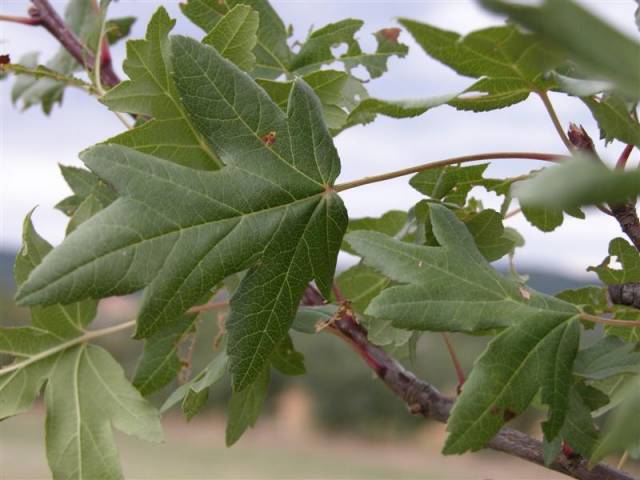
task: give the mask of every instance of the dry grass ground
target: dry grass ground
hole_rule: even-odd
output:
[[[166,442],[160,445],[150,444],[118,434],[117,438],[127,480],[150,479],[184,480],[191,479],[414,479],[539,480],[568,478],[502,455],[485,452],[459,457],[443,457],[438,453],[444,437],[443,426],[429,423],[419,435],[399,442],[390,440],[376,442],[340,435],[327,435],[282,418],[263,420],[234,447],[228,450],[224,445],[224,419],[217,416],[205,415],[188,424],[177,415],[165,419]],[[32,412],[0,423],[0,479],[5,480],[37,480],[50,478],[45,459],[42,435],[44,412],[39,408]]]

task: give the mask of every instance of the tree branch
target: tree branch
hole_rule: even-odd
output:
[[[92,70],[94,65],[95,59],[93,52],[86,46],[82,42],[76,35],[66,24],[51,5],[48,0],[31,0],[33,5],[29,10],[29,14],[33,22],[31,25],[40,25],[50,32],[69,53],[87,70]],[[113,87],[121,81],[113,69],[110,56],[103,56],[100,74],[102,84],[108,87]]]
[[[440,393],[435,387],[419,379],[381,348],[369,342],[367,330],[358,322],[350,308],[342,308],[340,315],[327,325],[324,330],[334,334],[351,346],[392,392],[406,404],[410,412],[444,423],[448,420],[454,401]],[[542,443],[523,433],[509,428],[504,428],[486,445],[489,448],[544,466]],[[599,463],[591,469],[588,468],[588,460],[580,457],[569,458],[561,454],[548,468],[581,480],[634,480],[631,475]],[[315,288],[309,286],[305,292],[302,303],[306,305],[320,305],[326,302]]]
[[[612,216],[616,218],[622,230],[632,242],[637,249],[640,250],[640,219],[638,218],[635,199],[625,203],[609,205]],[[601,161],[595,149],[593,142],[588,134],[582,126],[578,127],[574,124],[570,124],[568,135],[571,142],[577,150],[585,152],[593,156],[597,161]],[[629,155],[632,149],[625,149],[621,158]],[[623,163],[619,158],[618,163],[626,164],[626,158]]]

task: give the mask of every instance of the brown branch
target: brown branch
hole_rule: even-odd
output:
[[[608,286],[608,290],[612,303],[622,305],[626,305],[640,309],[640,282],[633,282],[631,283]]]
[[[369,342],[367,330],[359,323],[349,309],[343,309],[344,314],[333,321],[323,330],[334,334],[351,346],[392,392],[406,404],[410,412],[444,423],[448,420],[454,401],[440,393],[435,387],[419,379],[381,348]],[[541,442],[521,432],[508,428],[504,428],[487,444],[488,448],[508,454],[544,467],[544,458]],[[548,468],[581,480],[634,480],[633,476],[600,463],[589,470],[587,460],[580,457],[569,458],[561,454]],[[322,305],[325,299],[310,285],[303,296],[303,305]]]
[[[640,223],[635,206],[636,202],[635,199],[624,203],[616,204],[609,204],[611,215],[616,218],[622,230],[629,238],[637,249],[640,250]],[[577,150],[587,153],[597,161],[602,162],[595,149],[593,142],[588,134],[582,126],[578,128],[575,124],[571,124],[568,132],[571,143],[575,146]],[[617,163],[623,165],[627,162],[620,160],[626,155],[630,154],[631,149],[626,149]]]
[[[87,70],[92,70],[94,65],[95,58],[93,52],[86,46],[82,42],[73,31],[71,31],[64,21],[50,4],[48,0],[31,0],[33,5],[29,10],[29,14],[33,23],[30,25],[39,25],[43,27],[56,38],[61,45]],[[100,72],[100,77],[102,84],[108,87],[112,87],[119,83],[120,79],[114,71],[110,57],[103,57]]]

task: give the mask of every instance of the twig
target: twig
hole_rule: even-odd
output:
[[[612,303],[621,305],[625,305],[640,309],[640,282],[630,282],[625,284],[611,285],[608,286],[608,292]]]
[[[634,199],[625,203],[615,204],[609,204],[610,212],[599,207],[603,212],[611,215],[616,218],[622,230],[629,238],[637,249],[640,250],[640,220],[638,217]],[[569,137],[578,150],[588,153],[595,161],[602,162],[595,149],[591,138],[583,127],[579,128],[573,124],[570,124]],[[618,159],[618,164],[624,165],[627,161]],[[623,159],[627,148],[620,157]]]
[[[632,151],[634,147],[634,145],[632,144],[628,144],[623,151],[617,161],[616,165],[616,169],[624,169]]]
[[[556,113],[552,104],[546,92],[542,91],[537,92],[543,103],[549,115],[556,130],[562,141],[565,145],[569,151],[573,151],[574,147],[565,133],[563,128]]]
[[[332,290],[335,297],[338,302],[342,302],[346,301],[337,283],[333,282],[332,286]]]
[[[633,328],[640,327],[640,320],[626,320],[606,318],[593,315],[585,313],[581,313],[580,316],[581,319],[595,323],[606,325],[612,325]]]
[[[627,450],[625,450],[618,463],[616,468],[620,470],[621,469],[623,468],[625,464],[628,459],[629,455],[629,451]]]
[[[463,386],[466,380],[465,375],[455,351],[447,333],[442,331],[441,334],[446,346],[453,364],[456,374],[458,382],[456,389],[458,395],[460,395]]]
[[[393,393],[405,403],[411,412],[444,423],[448,420],[454,401],[440,393],[435,387],[419,379],[381,348],[369,342],[367,330],[350,315],[337,319],[325,330],[339,337],[353,348]],[[542,443],[523,433],[509,428],[503,428],[487,445],[488,447],[545,467]],[[561,454],[548,468],[565,474],[580,480],[634,480],[632,476],[603,464],[594,465],[590,470],[587,459],[570,459]],[[325,299],[310,285],[303,296],[303,305],[322,305]]]
[[[87,70],[92,70],[95,59],[94,55],[69,28],[51,5],[48,0],[31,0],[33,5],[29,10],[29,14],[33,23],[30,25],[41,25],[54,36],[65,49]],[[114,71],[110,60],[102,63],[100,74],[102,84],[109,88],[119,83],[121,81]]]
[[[78,344],[85,343],[96,338],[112,334],[135,326],[136,320],[129,321],[99,330],[89,331],[82,335],[43,351],[26,359],[9,365],[0,369],[0,376],[25,367],[54,354],[67,349]]]
[[[513,210],[504,215],[503,219],[506,220],[515,216],[522,212],[522,210],[521,208],[517,208]]]
[[[549,154],[529,152],[493,152],[490,153],[470,155],[450,158],[442,160],[419,165],[412,167],[375,176],[365,177],[361,179],[341,184],[335,185],[334,190],[338,192],[365,185],[400,177],[430,169],[451,165],[481,160],[510,159],[525,159],[555,162],[555,161],[568,158],[566,156],[558,154]]]
[[[229,301],[222,301],[220,302],[210,302],[200,305],[194,306],[187,310],[187,314],[199,313],[216,309],[225,308],[229,306]]]
[[[0,21],[5,21],[15,23],[31,26],[37,26],[41,24],[39,20],[29,17],[23,17],[7,15],[0,15]]]

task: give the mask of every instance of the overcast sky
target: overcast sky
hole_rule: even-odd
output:
[[[81,165],[76,153],[123,130],[114,114],[80,90],[67,90],[62,108],[56,107],[51,117],[45,117],[38,106],[22,112],[10,103],[11,78],[0,83],[0,248],[14,250],[19,246],[22,219],[30,209],[38,205],[34,220],[39,231],[55,245],[63,238],[67,218],[52,207],[70,192],[58,171],[57,164]],[[459,112],[445,105],[411,120],[393,120],[382,117],[369,126],[352,128],[338,136],[335,141],[342,161],[341,182],[453,156],[484,152],[513,150],[563,153],[563,148],[538,98],[533,97],[512,108],[486,113]],[[358,36],[365,48],[376,48],[371,34],[381,28],[395,25],[394,18],[405,16],[463,33],[501,23],[502,19],[481,11],[473,1],[290,1],[271,1],[287,25],[294,24],[294,38],[303,39],[311,26],[317,27],[349,17],[366,21]],[[590,208],[585,222],[568,217],[564,225],[551,234],[543,234],[528,225],[521,215],[506,221],[525,236],[528,244],[519,250],[516,258],[521,268],[545,268],[575,276],[585,276],[585,266],[599,263],[606,254],[609,239],[621,234],[616,221]],[[392,58],[389,63],[390,71],[367,86],[371,95],[389,99],[427,97],[461,90],[472,82],[431,59],[415,44],[406,32],[399,38],[411,48],[405,59]],[[390,209],[408,209],[421,197],[408,186],[407,177],[347,191],[343,195],[351,216],[377,216]],[[1,22],[0,27],[0,53],[10,53],[13,60],[30,51],[39,50],[46,61],[58,47],[55,41],[42,29]],[[201,37],[202,33],[180,14],[177,1],[120,0],[112,5],[111,16],[133,15],[139,17],[131,38],[142,37],[149,17],[161,3],[179,21],[174,31]],[[633,0],[602,0],[580,2],[635,38],[639,37],[632,17],[636,6]],[[586,107],[574,99],[552,94],[552,100],[564,126],[571,121],[583,124],[595,140],[599,132]],[[513,176],[540,166],[535,161],[499,160],[487,170],[491,176]],[[0,0],[1,14],[23,15],[29,2]],[[624,146],[614,143],[607,148],[599,141],[599,153],[610,162],[617,157]],[[489,206],[498,206],[497,198],[479,189],[472,191]],[[112,49],[118,73],[124,56],[124,43]],[[66,2],[53,2],[61,12]],[[635,163],[640,155],[635,150],[631,160]]]

